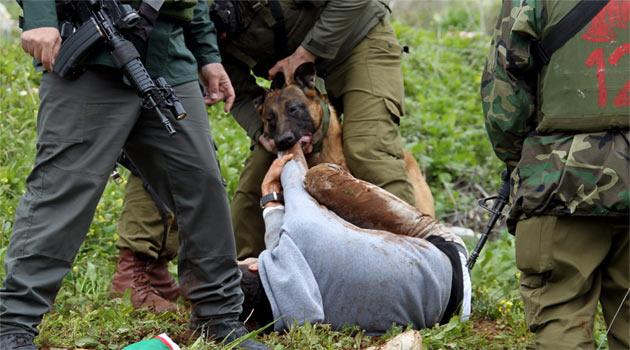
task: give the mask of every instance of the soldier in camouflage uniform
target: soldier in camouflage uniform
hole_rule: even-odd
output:
[[[554,349],[593,348],[593,322],[599,300],[608,328],[608,342],[611,349],[628,349],[630,336],[630,302],[627,294],[630,287],[629,236],[630,168],[629,147],[630,101],[629,97],[630,57],[621,58],[630,52],[629,33],[627,26],[630,1],[611,1],[579,32],[554,53],[548,65],[542,65],[532,53],[534,42],[543,39],[575,5],[576,1],[553,1],[537,2],[504,1],[483,75],[481,89],[487,131],[496,154],[512,171],[511,211],[507,224],[516,235],[516,263],[521,272],[520,285],[528,326],[536,335],[537,348]]]

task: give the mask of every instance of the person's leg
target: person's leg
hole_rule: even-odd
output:
[[[153,199],[145,189],[142,181],[138,176],[130,175],[126,187],[123,208],[119,218],[118,227],[119,239],[117,243],[119,254],[116,270],[111,283],[111,291],[113,296],[122,295],[127,289],[131,289],[131,300],[134,307],[139,308],[146,308],[152,311],[157,312],[176,310],[176,306],[168,301],[176,299],[179,294],[179,289],[176,282],[169,273],[167,267],[168,262],[176,255],[176,251],[169,254],[167,258],[162,258],[165,250],[165,239],[174,232],[169,232],[169,226],[174,220],[174,215],[166,207],[167,213],[162,214]]]
[[[527,325],[536,335],[536,346],[540,349],[590,349],[594,348],[593,333],[594,318],[601,290],[602,275],[600,266],[611,248],[611,231],[605,220],[594,218],[541,216],[519,221],[516,230],[516,258],[517,266],[521,272],[520,289],[524,302]]]
[[[139,114],[140,101],[132,90],[123,86],[122,81],[89,71],[74,81],[64,80],[52,74],[43,74],[40,89],[41,103],[38,118],[37,154],[34,167],[27,179],[26,190],[17,209],[13,231],[4,262],[6,275],[0,294],[0,334],[19,332],[37,333],[37,326],[41,321],[43,315],[50,310],[63,278],[67,274],[90,225],[98,202],[121,149]]]
[[[261,196],[261,183],[268,169],[275,158],[275,155],[268,152],[263,148],[256,144],[245,164],[240,177],[237,189],[231,203],[232,219],[233,224],[237,250],[237,255],[239,259],[244,259],[250,257],[257,257],[264,248],[265,250],[264,239],[265,226],[262,218],[262,211],[259,205],[259,201]]]
[[[125,190],[125,194],[123,206],[118,223],[118,227],[119,239],[116,244],[119,249],[128,249],[134,252],[143,254],[153,259],[157,259],[164,254],[165,225],[163,218],[154,201],[144,188],[142,180],[138,176],[130,175]],[[169,252],[172,258],[176,255],[177,251],[173,252]]]
[[[343,111],[343,147],[346,160],[352,174],[358,178],[374,184],[399,197],[412,205],[416,205],[412,187],[406,175],[402,141],[399,128],[399,118],[403,115],[404,91],[401,64],[402,50],[389,23],[380,23],[373,28],[346,60],[330,69],[326,78],[326,86],[331,96],[342,97]]]
[[[170,138],[157,119],[149,113],[144,113],[132,133],[125,147],[126,152],[138,168],[142,176],[156,191],[160,197],[175,213],[180,235],[180,249],[178,267],[182,295],[193,303],[191,318],[193,324],[200,324],[208,320],[236,320],[241,310],[242,294],[239,287],[240,274],[236,264],[234,242],[227,197],[212,144],[205,105],[197,83],[191,82],[174,88],[188,114],[187,118],[173,124],[178,134]]]
[[[607,325],[610,329],[608,336],[608,344],[610,349],[626,349],[630,348],[630,295],[628,295],[630,288],[630,242],[629,244],[630,231],[627,218],[613,220],[613,235],[611,249],[602,266],[603,275],[602,282],[602,291],[600,299],[605,320]]]

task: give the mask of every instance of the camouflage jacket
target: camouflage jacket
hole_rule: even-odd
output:
[[[534,0],[513,1],[504,0],[482,77],[481,91],[486,128],[495,153],[512,171],[511,211],[509,224],[517,220],[539,215],[612,216],[628,216],[630,199],[629,184],[630,174],[629,133],[628,129],[612,129],[589,133],[567,132],[542,133],[537,130],[537,84],[540,67],[536,67],[536,61],[530,53],[532,43],[540,38],[545,29],[545,6],[551,2]]]

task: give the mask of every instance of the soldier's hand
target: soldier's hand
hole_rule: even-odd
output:
[[[315,62],[316,56],[311,53],[300,45],[293,54],[277,62],[268,72],[270,79],[273,79],[277,73],[282,72],[285,77],[285,81],[287,85],[293,83],[293,76],[296,69],[302,64],[308,62]]]
[[[47,71],[52,72],[53,66],[61,45],[61,38],[59,30],[54,27],[40,27],[24,31],[21,36],[21,42],[23,50],[42,63],[44,67]]]
[[[200,75],[203,83],[207,91],[207,95],[205,98],[205,102],[210,105],[223,100],[225,103],[224,110],[228,113],[231,109],[235,99],[235,93],[230,79],[221,63],[211,63],[205,65],[201,68]]]

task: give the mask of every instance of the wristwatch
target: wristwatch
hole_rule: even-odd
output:
[[[260,201],[260,205],[261,209],[264,209],[265,205],[269,203],[270,202],[278,202],[283,203],[283,197],[282,193],[276,192],[272,192],[268,194],[261,197]]]

